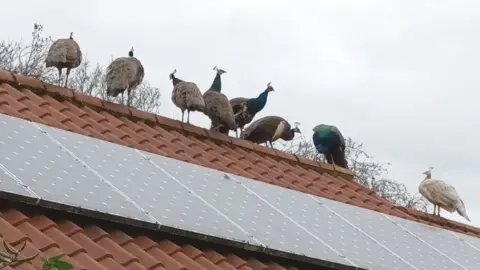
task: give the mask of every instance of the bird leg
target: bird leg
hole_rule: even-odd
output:
[[[58,68],[58,75],[59,73],[58,83],[57,81],[58,85],[61,85],[62,79],[61,81],[62,69],[60,68]]]
[[[69,75],[70,73],[70,68],[67,68],[66,75],[65,83],[64,87],[67,88]]]
[[[437,206],[438,215],[440,218],[440,206]]]
[[[130,101],[131,89],[128,89],[127,92],[127,107],[130,107]]]
[[[434,203],[433,215],[436,215],[436,206]]]
[[[190,112],[191,111],[187,110],[187,123],[189,123],[189,116]],[[183,118],[182,121],[183,123]]]
[[[184,110],[182,110],[182,122],[184,122]]]
[[[271,149],[272,148],[273,150],[273,145],[271,141],[269,141]]]
[[[236,137],[238,140],[238,129],[235,129]]]

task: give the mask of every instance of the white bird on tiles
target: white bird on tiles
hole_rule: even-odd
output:
[[[423,173],[426,176],[419,186],[419,193],[423,196],[430,202],[434,205],[434,209],[433,213],[435,216],[435,210],[438,206],[438,211],[437,216],[440,216],[440,208],[444,209],[451,213],[455,211],[460,215],[469,221],[470,220],[466,212],[465,206],[463,202],[456,191],[454,187],[448,184],[441,180],[433,179],[431,177],[431,171],[434,169],[431,167]]]

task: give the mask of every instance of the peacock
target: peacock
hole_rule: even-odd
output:
[[[198,111],[203,112],[205,107],[205,103],[202,95],[199,89],[195,83],[191,82],[186,82],[182,80],[175,77],[176,69],[169,75],[174,87],[173,89],[171,98],[173,103],[182,110],[182,123],[184,120],[184,113],[187,109],[187,123],[189,123],[189,117],[190,111]]]
[[[295,123],[295,127],[291,128],[290,124],[283,118],[278,116],[266,116],[255,121],[245,128],[241,134],[240,138],[259,144],[264,143],[268,146],[267,142],[269,142],[272,149],[273,147],[272,141],[273,142],[279,139],[283,139],[285,141],[289,141],[293,140],[295,133],[302,133],[298,127],[299,123]]]
[[[348,169],[348,165],[345,156],[345,150],[346,144],[343,136],[337,127],[330,125],[321,124],[313,127],[313,142],[316,149],[319,153],[324,155],[326,160],[330,164],[334,164],[342,167]]]
[[[134,55],[134,50],[133,46],[129,52],[129,57],[120,57],[111,62],[107,68],[107,71],[105,79],[107,87],[107,95],[112,97],[116,97],[121,93],[123,98],[124,91],[127,90],[127,106],[130,107],[131,97],[131,91],[136,89],[142,82],[145,74],[143,65]]]
[[[217,72],[215,77],[211,86],[203,95],[203,97],[205,104],[204,114],[208,116],[211,120],[211,126],[210,130],[212,130],[223,133],[228,135],[228,130],[235,130],[238,138],[237,127],[235,121],[232,107],[228,99],[225,95],[221,93],[221,75],[227,72],[214,66],[213,70]]]
[[[59,79],[59,86],[61,83],[62,68],[66,68],[66,77],[64,87],[67,87],[68,82],[68,78],[71,70],[77,67],[81,64],[82,60],[82,52],[77,42],[73,38],[73,31],[68,39],[59,39],[54,42],[50,47],[45,60],[46,68],[51,67],[55,67],[58,69]]]
[[[252,121],[256,114],[264,108],[266,104],[269,92],[274,91],[274,87],[270,86],[271,82],[269,82],[266,89],[258,97],[247,99],[249,98],[240,97],[234,98],[230,100],[235,117],[235,122],[242,133],[244,126]]]

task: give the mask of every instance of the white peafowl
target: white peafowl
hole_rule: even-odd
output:
[[[233,110],[231,105],[228,99],[225,95],[221,93],[221,75],[227,72],[214,66],[213,70],[217,71],[216,75],[213,82],[211,86],[203,95],[203,97],[205,104],[204,114],[208,116],[211,120],[211,126],[210,130],[217,131],[228,135],[229,130],[235,130],[238,139],[237,127],[235,122]]]
[[[82,60],[82,53],[80,48],[77,42],[73,38],[73,31],[68,39],[59,39],[54,42],[50,47],[47,56],[45,60],[46,68],[51,67],[56,67],[59,75],[58,84],[61,85],[61,81],[62,69],[66,68],[66,77],[64,87],[67,87],[68,82],[68,78],[71,70],[77,67],[81,64]]]
[[[301,133],[300,129],[298,128],[299,124],[298,122],[295,123],[295,127],[291,129],[291,125],[283,118],[278,116],[266,116],[255,121],[245,128],[241,134],[240,138],[259,144],[264,143],[268,146],[267,142],[270,143],[270,147],[273,148],[273,142],[279,139],[283,139],[285,141],[289,141],[293,140],[295,133]]]
[[[269,92],[275,91],[272,86],[271,87],[269,82],[266,89],[256,98],[249,98],[239,97],[231,99],[230,102],[232,106],[234,112],[235,118],[236,123],[241,132],[242,132],[245,125],[250,123],[258,112],[259,112],[265,107],[267,100]]]
[[[433,167],[428,168],[430,169],[422,173],[426,176],[419,186],[419,193],[435,206],[434,207],[433,214],[439,216],[440,216],[440,208],[444,209],[451,213],[455,211],[467,220],[470,221],[465,208],[464,202],[462,201],[454,187],[448,184],[441,180],[431,179],[431,172]],[[435,212],[436,208],[438,210],[437,215]]]
[[[143,65],[138,59],[134,57],[134,49],[133,46],[129,52],[129,57],[120,57],[111,62],[107,68],[107,71],[105,79],[107,87],[107,96],[115,97],[122,93],[122,98],[126,89],[127,91],[127,106],[130,107],[131,97],[131,91],[136,89],[142,82],[145,74]]]
[[[184,122],[184,115],[185,109],[187,112],[187,123],[189,123],[189,117],[190,111],[196,111],[203,112],[205,108],[205,103],[202,95],[199,89],[195,83],[191,82],[186,82],[182,80],[175,77],[176,69],[169,75],[174,87],[173,89],[171,98],[173,103],[182,110],[182,122]]]

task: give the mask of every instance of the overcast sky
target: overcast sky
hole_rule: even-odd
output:
[[[222,76],[223,92],[230,98],[239,96],[255,97],[271,82],[276,91],[271,94],[265,109],[256,116],[279,115],[292,122],[299,121],[306,136],[311,138],[311,128],[320,123],[336,125],[345,135],[363,143],[366,151],[381,161],[392,162],[391,177],[406,184],[411,192],[416,192],[428,166],[434,166],[433,176],[453,184],[465,203],[473,225],[480,226],[480,181],[475,170],[479,161],[480,142],[478,138],[480,109],[478,98],[480,51],[480,1],[394,1],[380,0],[324,1],[244,0],[240,1],[214,0],[141,1],[107,0],[97,1],[85,0],[73,3],[58,0],[42,1],[19,0],[2,3],[6,12],[0,16],[1,39],[29,39],[34,21],[43,24],[45,34],[58,38],[68,37],[70,31],[91,61],[108,64],[112,57],[126,56],[131,46],[135,46],[135,54],[143,63],[148,81],[163,90],[161,115],[179,119],[182,113],[170,101],[172,86],[167,75],[176,68],[178,78],[195,82],[203,91],[208,89],[215,74],[212,68],[216,65],[228,72]],[[191,123],[208,128],[211,122],[201,113],[192,113]],[[442,211],[442,215],[466,223],[462,217]]]

